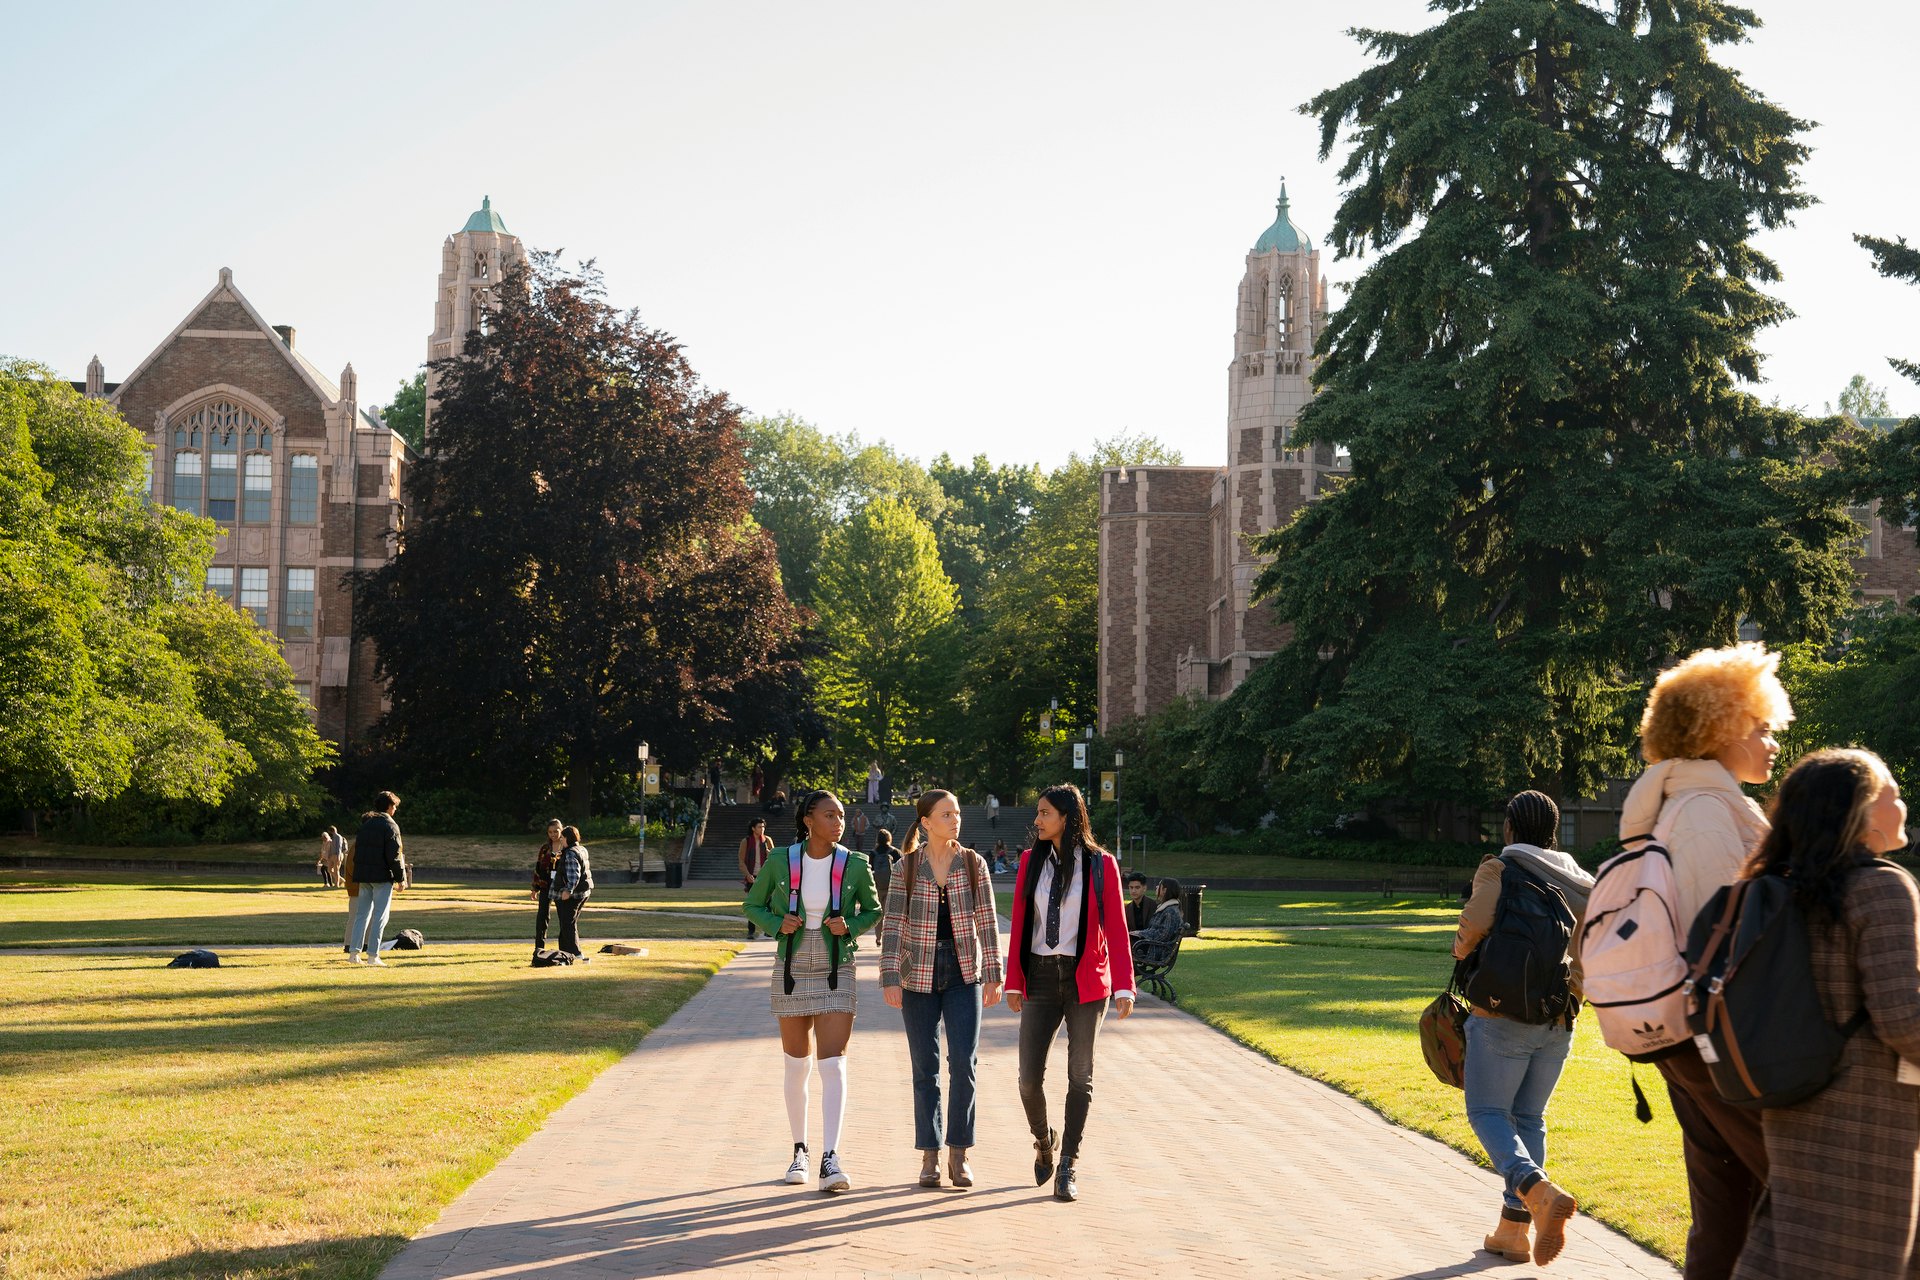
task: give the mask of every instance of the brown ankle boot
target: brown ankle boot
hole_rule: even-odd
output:
[[[968,1188],[974,1185],[973,1172],[967,1158],[968,1148],[950,1147],[948,1162],[948,1179],[956,1187]]]
[[[922,1152],[922,1165],[918,1180],[920,1187],[937,1188],[942,1184],[938,1164],[938,1150],[927,1150]]]
[[[1536,1265],[1545,1266],[1555,1259],[1564,1247],[1566,1225],[1578,1209],[1575,1199],[1543,1177],[1521,1196],[1531,1216],[1534,1229],[1533,1261]]]
[[[1529,1261],[1529,1222],[1514,1220],[1503,1215],[1494,1231],[1483,1239],[1483,1249],[1510,1262],[1523,1263]]]

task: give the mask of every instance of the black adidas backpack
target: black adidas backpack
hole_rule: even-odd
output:
[[[1524,1023],[1539,1025],[1568,1021],[1575,1004],[1569,987],[1570,967],[1568,948],[1577,919],[1560,892],[1515,860],[1503,857],[1500,894],[1491,928],[1469,959],[1464,991],[1469,1002],[1480,1009]]]
[[[1848,1040],[1868,1019],[1864,1007],[1843,1027],[1829,1022],[1814,982],[1806,917],[1789,879],[1765,874],[1723,887],[1709,900],[1693,923],[1687,946],[1688,976],[1682,988],[1689,1028],[1718,1095],[1730,1105],[1745,1108],[1785,1107],[1817,1094],[1832,1081]]]

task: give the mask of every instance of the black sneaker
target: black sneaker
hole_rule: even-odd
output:
[[[822,1158],[820,1176],[820,1191],[830,1193],[841,1193],[851,1189],[851,1181],[841,1168],[835,1151],[827,1151]]]

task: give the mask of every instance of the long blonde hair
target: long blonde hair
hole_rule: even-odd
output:
[[[930,845],[925,834],[924,821],[936,806],[945,800],[951,799],[958,803],[958,797],[946,790],[932,789],[922,794],[916,805],[916,819],[910,832],[902,857],[902,873],[906,898],[910,911],[916,875],[916,853],[925,858]],[[976,893],[981,890],[977,880],[977,869],[973,864],[979,859],[963,846],[961,852],[968,854],[969,878]]]

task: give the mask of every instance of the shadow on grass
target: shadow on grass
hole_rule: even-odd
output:
[[[99,1274],[96,1280],[209,1280],[214,1277],[250,1280],[374,1280],[386,1263],[408,1243],[407,1238],[389,1233],[356,1237],[336,1237],[294,1245],[228,1250],[196,1250],[148,1264]]]
[[[0,924],[0,955],[9,950],[57,947],[172,946],[298,945],[342,942],[348,918],[345,908],[334,911],[259,911],[202,917],[168,917],[146,920],[102,918],[8,921]],[[470,941],[526,941],[530,950],[535,909],[428,900],[395,907],[389,918],[387,937],[403,928],[418,927],[431,939],[435,931]],[[646,935],[681,938],[731,936],[736,929],[731,919],[705,919],[632,908],[590,909],[582,914],[582,940],[600,941]]]

